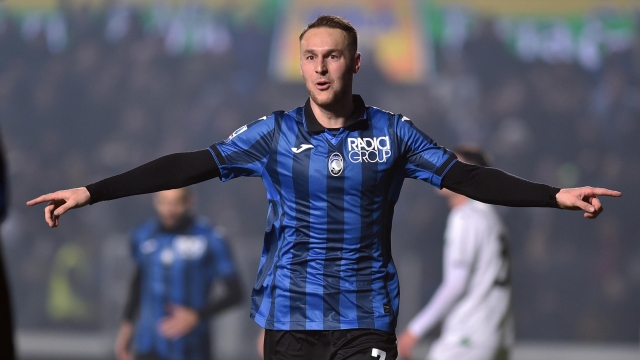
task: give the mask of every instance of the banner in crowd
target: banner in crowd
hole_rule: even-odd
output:
[[[84,4],[105,15],[106,21],[95,26],[104,26],[103,32],[108,41],[116,42],[123,38],[129,30],[133,21],[145,21],[144,27],[149,35],[163,37],[169,54],[182,54],[207,52],[224,53],[234,40],[229,28],[233,26],[258,25],[261,30],[272,34],[270,72],[275,78],[284,81],[300,81],[298,34],[320,14],[336,14],[348,18],[359,31],[361,51],[389,81],[401,83],[419,83],[425,81],[434,67],[437,52],[462,51],[466,43],[478,32],[479,24],[490,18],[494,33],[523,61],[574,62],[589,70],[599,70],[606,55],[630,48],[637,32],[637,19],[633,9],[640,10],[640,3],[623,0],[613,0],[602,6],[599,0],[563,2],[544,0],[539,1],[421,0],[325,0],[251,0],[243,1],[221,0],[182,1],[176,0],[124,0],[108,3],[102,0],[7,0],[0,3],[0,24],[8,15],[18,20],[24,40],[31,41],[43,33],[50,53],[62,53],[73,41],[73,32],[69,30],[68,9],[76,5]]]
[[[582,14],[598,10],[603,8],[614,9],[618,11],[632,11],[640,6],[637,0],[565,0],[563,1],[555,0],[451,0],[420,0],[421,2],[434,4],[439,7],[463,7],[476,13],[492,17],[501,16],[562,16]]]
[[[570,12],[574,7],[561,6],[556,8],[548,7],[549,13],[538,13],[541,9],[537,6],[526,7],[523,5],[518,8],[520,13],[507,14],[492,16],[491,23],[494,34],[508,46],[516,56],[527,62],[535,61],[577,63],[587,70],[596,70],[600,68],[605,55],[629,49],[637,33],[637,21],[633,12],[614,7],[590,7],[587,12],[577,13]],[[477,32],[481,22],[486,20],[479,12],[482,8],[437,5],[433,3],[424,7],[423,20],[431,41],[435,44],[437,49],[461,50],[466,42]],[[533,13],[528,16],[523,13]],[[474,1],[468,1],[469,5]]]

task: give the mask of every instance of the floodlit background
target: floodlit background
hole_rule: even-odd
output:
[[[580,214],[548,209],[500,209],[511,233],[514,297],[518,342],[514,359],[637,359],[640,327],[640,186],[640,0],[519,0],[395,1],[205,0],[201,1],[9,0],[0,3],[0,122],[9,164],[11,209],[1,231],[17,320],[19,351],[23,359],[112,359],[113,343],[133,266],[128,250],[128,231],[153,215],[150,195],[102,203],[66,215],[57,230],[47,228],[40,209],[26,208],[24,201],[56,189],[83,186],[171,152],[198,150],[227,137],[234,129],[279,109],[288,110],[304,103],[307,95],[298,73],[297,37],[305,25],[324,13],[343,15],[359,29],[363,66],[355,81],[355,90],[368,104],[405,115],[442,145],[475,144],[488,150],[496,166],[521,177],[558,186],[597,185],[623,191],[623,199],[604,199],[605,211],[597,221],[585,221]],[[215,320],[217,359],[256,359],[254,341],[259,329],[249,318],[249,296],[259,262],[267,205],[260,179],[239,179],[223,185],[216,180],[195,186],[199,212],[224,228],[244,277],[245,303]],[[448,207],[429,185],[408,180],[395,213],[393,249],[402,289],[399,332],[429,298],[441,280],[442,235]]]

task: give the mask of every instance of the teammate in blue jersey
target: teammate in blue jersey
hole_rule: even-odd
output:
[[[133,231],[131,247],[136,266],[115,348],[117,360],[204,360],[211,359],[210,335],[208,321],[212,316],[241,301],[241,286],[234,262],[226,243],[210,225],[192,215],[193,197],[187,188],[158,192],[154,197],[154,202],[157,218],[148,221]],[[213,284],[218,288],[213,297]],[[133,339],[133,351],[129,350]]]
[[[399,300],[398,278],[391,254],[390,236],[393,210],[405,178],[419,179],[483,202],[509,206],[532,206],[582,210],[586,218],[595,218],[603,210],[598,195],[621,196],[619,192],[598,188],[559,189],[521,179],[496,169],[467,164],[457,160],[454,154],[440,146],[413,125],[408,118],[369,106],[358,96],[352,94],[353,78],[362,65],[357,50],[357,32],[347,20],[335,16],[321,16],[300,34],[300,70],[310,97],[304,106],[285,112],[279,111],[240,128],[227,139],[200,151],[167,155],[130,171],[81,188],[58,191],[28,201],[28,205],[46,202],[45,219],[51,228],[58,226],[60,216],[70,209],[121,197],[184,186],[217,177],[224,181],[243,176],[261,177],[267,190],[269,205],[262,257],[252,296],[251,316],[265,329],[264,354],[266,359],[346,359],[350,360],[397,359],[395,331]]]

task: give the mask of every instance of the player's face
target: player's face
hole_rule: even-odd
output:
[[[170,229],[176,227],[183,218],[190,212],[192,202],[190,193],[184,189],[176,189],[159,192],[154,196],[154,205],[160,221],[164,227]]]
[[[306,32],[300,43],[300,64],[301,72],[311,99],[314,103],[322,107],[328,107],[351,97],[352,91],[353,74],[358,72],[360,65],[360,53],[354,54],[348,45],[347,34],[341,30],[330,28],[313,28]]]

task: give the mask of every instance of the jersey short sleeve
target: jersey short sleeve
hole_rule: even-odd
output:
[[[245,176],[254,177],[261,176],[263,170],[268,158],[273,137],[274,127],[274,114],[259,119],[236,130],[226,140],[213,144],[209,148],[219,167],[222,181],[227,181],[237,177]]]
[[[212,273],[215,274],[215,278],[226,277],[236,274],[236,268],[232,254],[225,240],[218,235],[215,231],[213,231],[209,237],[209,248],[212,253],[213,262],[212,265],[214,267]]]
[[[457,159],[454,153],[439,145],[427,135],[420,130],[407,118],[401,115],[396,115],[396,132],[401,142],[402,149],[407,161],[405,167],[405,171],[406,177],[425,181],[441,189],[441,181],[444,176],[450,167]]]

